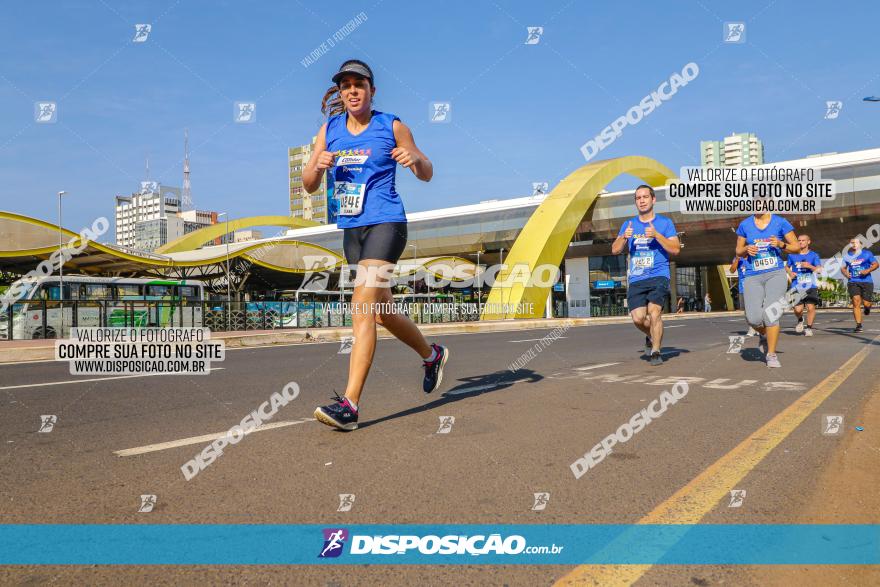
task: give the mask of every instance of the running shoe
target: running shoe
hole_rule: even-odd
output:
[[[751,337],[753,337],[758,334],[756,330],[752,327],[749,327],[749,329],[746,336]]]
[[[319,421],[324,424],[341,430],[350,431],[357,429],[358,425],[358,412],[351,404],[347,398],[341,397],[337,394],[333,397],[334,403],[317,408],[314,413],[314,417]]]
[[[645,351],[644,355],[650,357],[652,352],[653,346],[652,342],[650,337],[646,336],[645,339]]]
[[[443,369],[449,357],[449,352],[447,348],[436,344],[431,344],[432,348],[436,351],[436,358],[431,362],[423,361],[423,365],[425,372],[423,383],[423,391],[426,393],[431,393],[439,387],[442,381]]]
[[[863,332],[863,326],[860,322],[859,324],[857,324],[854,330],[855,333],[859,333]]]
[[[865,306],[863,307],[864,313],[865,315],[869,315],[871,310],[871,307],[869,306]]]
[[[771,368],[780,368],[781,364],[776,354],[766,354],[766,360],[767,366]]]
[[[795,332],[800,333],[804,332],[804,324],[802,320],[797,322],[797,324],[795,328]]]
[[[804,332],[805,336],[809,336],[807,337],[813,336],[813,332],[812,327],[809,327],[809,326],[805,328]]]
[[[650,364],[653,366],[658,366],[663,364],[663,359],[661,353],[658,351],[653,351],[650,356]]]

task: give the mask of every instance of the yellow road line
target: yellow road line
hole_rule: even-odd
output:
[[[755,432],[705,470],[639,521],[636,524],[696,524],[748,474],[762,460],[789,435],[845,381],[866,358],[880,337],[876,337],[842,366],[803,395]],[[611,586],[631,585],[644,575],[653,565],[580,565],[557,581],[556,585],[570,585],[574,584]]]

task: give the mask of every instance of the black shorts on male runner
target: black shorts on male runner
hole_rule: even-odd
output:
[[[406,247],[408,235],[407,222],[391,222],[343,229],[343,250],[348,264],[354,265],[365,259],[383,260],[393,264],[397,263]]]
[[[873,283],[863,282],[848,282],[848,292],[850,297],[860,296],[864,300],[871,300],[873,295],[873,290],[874,286]]]
[[[817,288],[811,288],[806,291],[804,297],[799,301],[797,305],[809,304],[818,305],[820,304],[820,300],[818,290]]]
[[[662,276],[658,276],[630,283],[627,292],[627,299],[628,309],[631,311],[638,308],[647,306],[649,302],[662,306],[665,304],[669,296],[669,279]]]

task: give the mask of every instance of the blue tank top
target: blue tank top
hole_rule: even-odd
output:
[[[373,110],[368,127],[357,135],[351,134],[346,126],[348,113],[331,116],[327,123],[326,138],[328,150],[336,153],[335,166],[332,170],[333,184],[333,196],[338,207],[337,226],[344,229],[390,222],[407,222],[402,201],[395,188],[395,181],[397,164],[391,156],[391,150],[397,146],[393,131],[393,122],[400,119],[394,115]]]

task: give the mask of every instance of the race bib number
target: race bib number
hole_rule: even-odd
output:
[[[778,259],[776,256],[768,256],[766,257],[760,257],[755,259],[753,263],[754,270],[758,271],[762,271],[770,269],[777,267]]]
[[[336,195],[339,201],[339,215],[350,216],[354,216],[360,214],[363,209],[363,202],[364,198],[365,184],[361,184],[346,182],[340,182],[336,184]]]
[[[639,272],[653,268],[654,262],[653,254],[649,252],[646,254],[637,254],[633,256],[631,261],[633,270]]]
[[[813,273],[801,273],[803,274],[798,274],[797,279],[798,284],[802,286],[807,286],[813,284]]]

